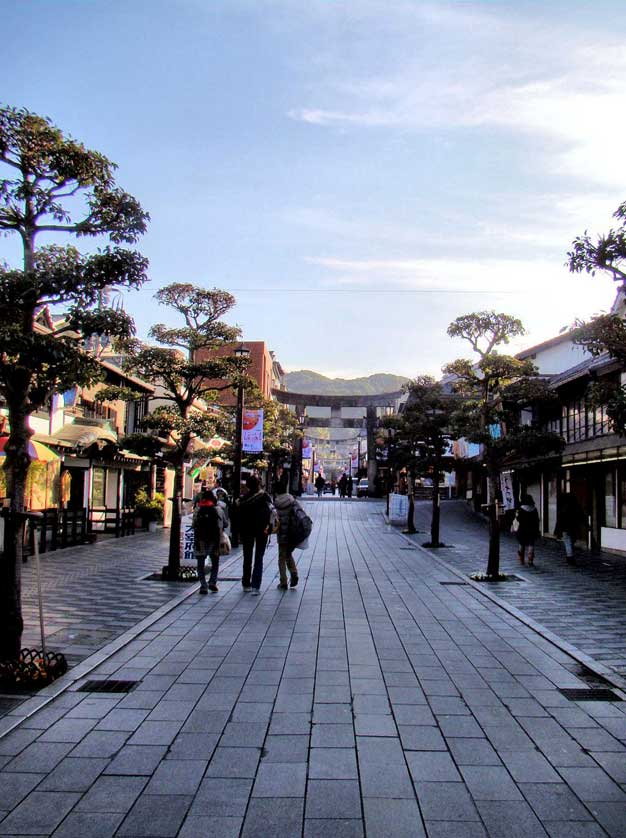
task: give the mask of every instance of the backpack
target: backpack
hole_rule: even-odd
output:
[[[221,531],[220,523],[222,519],[217,507],[215,506],[199,506],[195,513],[193,521],[193,526],[194,534],[197,540],[206,542],[210,542],[218,539]]]
[[[309,536],[312,530],[312,521],[299,504],[294,503],[291,509],[290,514],[288,528],[288,542],[290,545],[297,546],[306,540]]]

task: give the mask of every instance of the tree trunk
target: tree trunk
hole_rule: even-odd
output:
[[[10,507],[5,511],[4,528],[4,547],[0,564],[0,660],[19,658],[23,629],[23,623],[21,603],[21,571],[25,522],[23,515],[24,508],[26,481],[30,459],[27,452],[29,439],[32,434],[27,422],[27,411],[9,404],[9,419],[11,430],[10,436],[5,448],[6,457],[4,466],[7,484],[7,494],[10,499]]]
[[[175,471],[172,504],[172,510],[169,549],[167,571],[166,576],[170,579],[177,579],[179,575],[181,563],[180,558],[181,546],[180,548],[181,528],[182,505],[183,487],[183,461],[184,457],[181,457],[181,461],[175,464]]]
[[[489,501],[488,508],[489,530],[489,549],[488,558],[487,575],[494,578],[498,576],[500,571],[499,567],[500,555],[500,535],[497,498],[498,484],[498,473],[490,471],[488,479],[489,483]]]
[[[439,487],[440,473],[438,465],[434,465],[433,472],[432,514],[431,523],[431,547],[441,547],[439,539],[440,535],[440,491]]]

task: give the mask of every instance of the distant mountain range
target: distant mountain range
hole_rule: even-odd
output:
[[[408,378],[393,374],[379,373],[352,379],[330,378],[310,370],[300,370],[286,373],[285,378],[287,390],[292,392],[325,395],[372,395],[400,390]]]

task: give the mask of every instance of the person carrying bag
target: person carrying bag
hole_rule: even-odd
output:
[[[282,475],[275,489],[274,503],[279,517],[279,525],[277,536],[279,553],[278,560],[279,575],[280,579],[278,588],[282,590],[296,587],[299,580],[296,563],[293,557],[293,549],[306,549],[312,528],[312,521],[298,502],[288,491],[287,477]],[[287,580],[287,569],[290,573],[289,586]]]

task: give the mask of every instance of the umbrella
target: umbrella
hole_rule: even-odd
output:
[[[44,445],[32,439],[30,439],[28,443],[28,453],[32,461],[33,460],[43,462],[51,462],[59,459],[58,455]],[[0,460],[6,456],[5,447],[10,437],[6,436],[4,437],[0,437]]]

